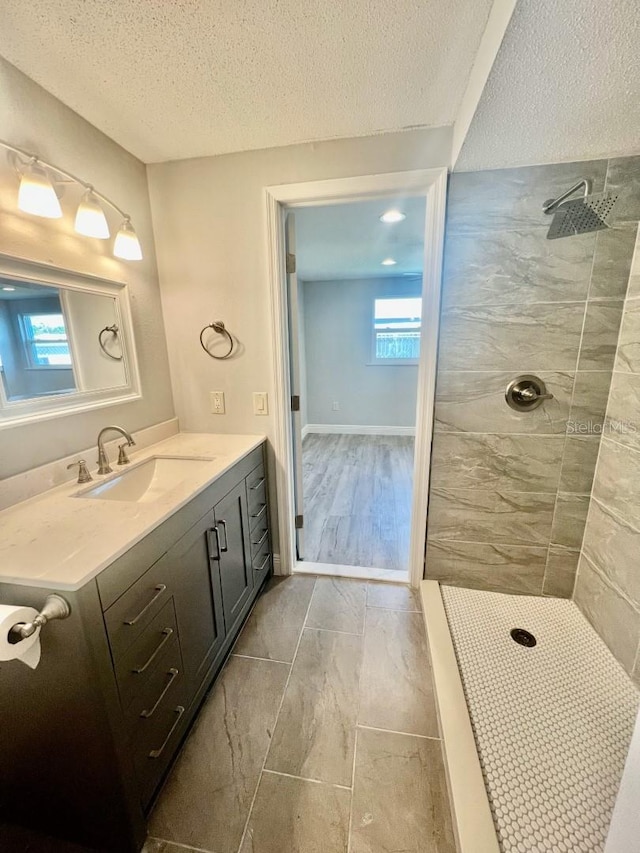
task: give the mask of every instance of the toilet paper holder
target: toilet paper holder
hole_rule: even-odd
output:
[[[50,621],[58,619],[67,619],[71,612],[71,609],[68,603],[62,596],[55,594],[50,594],[46,599],[43,607],[39,613],[35,616],[32,622],[14,624],[9,633],[9,642],[17,643],[33,635],[37,629],[42,627]]]

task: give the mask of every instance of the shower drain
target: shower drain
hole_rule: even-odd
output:
[[[519,628],[515,628],[510,631],[511,638],[519,644],[528,647],[533,647],[538,643],[534,635],[524,629]]]

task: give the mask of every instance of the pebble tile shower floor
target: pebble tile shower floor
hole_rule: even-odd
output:
[[[635,687],[573,602],[559,599],[509,595],[442,586],[442,594],[501,850],[505,853],[598,853],[603,850],[640,698]],[[509,633],[514,627],[527,630],[537,638],[533,648],[517,644]]]

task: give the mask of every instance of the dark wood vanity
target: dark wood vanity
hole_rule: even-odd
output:
[[[35,671],[16,661],[0,664],[0,819],[99,850],[138,853],[146,838],[146,818],[157,792],[205,696],[222,665],[272,567],[264,442],[244,457],[80,589],[61,592],[71,607],[70,618],[45,626],[42,636],[42,661]],[[1,583],[0,601],[39,608],[51,588]],[[109,536],[109,529],[94,531],[96,536]]]

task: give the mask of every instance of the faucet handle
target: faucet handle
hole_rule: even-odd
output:
[[[78,460],[78,461],[71,463],[67,466],[67,471],[78,465],[78,478],[77,482],[80,484],[86,483],[92,481],[93,479],[88,469],[86,461],[83,459]]]
[[[125,465],[131,463],[128,457],[125,449],[128,445],[128,442],[119,445],[118,465]]]

